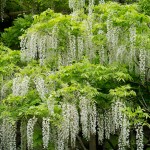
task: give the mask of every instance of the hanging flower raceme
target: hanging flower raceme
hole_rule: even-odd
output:
[[[84,40],[82,36],[78,36],[77,38],[78,50],[78,60],[81,60],[84,52]]]
[[[80,118],[81,122],[82,130],[83,137],[87,139],[87,141],[90,137],[90,135],[88,127],[88,120],[89,122],[88,117],[89,113],[88,112],[88,103],[89,103],[87,99],[85,97],[81,97],[80,100],[80,105],[79,103],[80,109]]]
[[[102,45],[99,51],[99,62],[100,64],[104,64],[105,62],[105,50],[103,45]]]
[[[63,104],[62,107],[62,113],[63,119],[62,123],[60,127],[58,127],[57,132],[58,133],[57,138],[57,143],[56,147],[57,145],[57,150],[64,150],[66,144],[67,146],[69,141],[70,135],[69,137],[70,131],[70,105],[68,104]]]
[[[0,93],[0,98],[1,100],[5,98],[7,95],[8,90],[9,92],[9,85],[6,81],[6,83],[2,83],[4,82],[2,81]]]
[[[17,77],[13,79],[13,84],[12,89],[14,97],[15,96],[24,96],[28,91],[30,78],[27,76],[23,77],[25,78]]]
[[[79,115],[77,109],[75,105],[70,105],[70,131],[71,145],[73,147],[75,147],[76,143],[76,136],[78,135],[79,131]]]
[[[104,115],[102,114],[98,114],[97,119],[98,133],[98,140],[99,144],[102,144],[103,143],[104,135]]]
[[[37,118],[33,117],[34,118],[29,119],[27,125],[27,143],[28,149],[33,149],[33,139],[34,127],[37,121]]]
[[[7,149],[12,150],[16,150],[16,124],[13,125],[13,124],[6,119],[3,119],[3,121],[1,127],[1,144],[0,144],[2,149],[7,150]]]
[[[54,103],[55,101],[52,97],[52,95],[50,95],[47,100],[47,104],[49,112],[51,115],[54,114]]]
[[[118,145],[119,149],[120,150],[124,149],[126,147],[130,147],[129,141],[130,127],[129,121],[126,115],[124,113],[123,115],[121,128],[120,131],[121,129],[118,141]]]
[[[96,117],[97,115],[96,111],[96,107],[94,103],[91,104],[91,101],[87,99],[85,98],[87,97],[80,97],[80,101],[79,105],[80,109],[80,118],[81,122],[82,130],[83,137],[87,139],[88,141],[90,138],[90,134],[95,134],[96,132],[96,119],[97,121]]]
[[[105,0],[99,0],[99,4],[104,4],[105,2]]]
[[[89,0],[89,7],[88,5],[89,10],[88,15],[91,16],[92,16],[94,3],[95,3],[95,0]]]
[[[75,105],[73,104],[72,104],[66,103],[68,104],[63,104],[62,109],[63,116],[64,120],[62,124],[63,130],[63,135],[64,139],[66,142],[67,144],[69,140],[69,136],[70,138],[71,146],[74,147],[75,147],[76,143],[76,137],[79,131],[79,117],[78,112]]]
[[[84,37],[84,46],[85,54],[89,59],[91,62],[95,57],[96,52],[95,54],[96,51],[95,50],[95,45],[94,45],[92,40],[93,36],[92,29],[92,21],[89,17],[89,19],[86,19],[88,20],[83,22],[85,29],[86,35]]]
[[[136,28],[133,26],[132,25],[129,29],[129,35],[130,49],[130,55],[128,56],[130,56],[129,60],[130,58],[129,63],[129,68],[130,72],[133,72],[134,71],[133,67],[134,68],[133,66],[134,62],[136,59],[136,48],[135,50],[136,46],[135,48],[136,42]]]
[[[133,26],[131,26],[129,30],[129,38],[130,44],[130,48],[132,59],[134,59],[135,55],[135,51],[136,37],[136,28]]]
[[[88,109],[89,111],[89,123],[90,133],[92,134],[96,134],[96,124],[97,116],[96,107],[95,103],[94,103],[90,105]]]
[[[45,95],[47,92],[47,88],[46,88],[44,79],[41,77],[36,77],[34,81],[34,82],[36,86],[36,88],[42,100],[45,100],[46,96]]]
[[[110,110],[106,110],[104,113],[104,125],[105,133],[105,137],[106,139],[110,139],[111,129],[111,120],[112,122],[111,111]]]
[[[73,12],[79,10],[85,6],[85,0],[69,0],[69,8],[74,10],[73,11]]]
[[[73,60],[76,60],[76,55],[77,51],[76,44],[76,37],[74,35],[70,35],[69,33],[69,57],[71,62],[68,64],[71,64]]]
[[[115,97],[111,105],[112,117],[112,123],[111,127],[112,131],[111,133],[115,134],[117,130],[118,131],[119,131],[118,145],[119,150],[122,150],[126,148],[124,147],[129,147],[129,139],[130,127],[129,120],[125,113],[123,113],[123,109],[127,108],[126,107],[125,103],[119,98]]]
[[[40,35],[37,33],[34,33],[27,35],[21,39],[20,45],[21,49],[21,60],[24,61],[30,61],[31,59],[35,59],[37,56],[38,49],[38,45],[37,45],[39,38],[40,40]]]
[[[4,19],[4,11],[6,4],[6,0],[0,0],[0,17],[3,22]]]
[[[127,52],[126,45],[123,45],[119,46],[117,49],[116,47],[117,50],[116,55],[115,53],[115,57],[114,55],[116,61],[122,63],[120,61],[121,59],[124,63],[123,57],[124,57],[125,54],[126,56],[126,50]],[[128,60],[127,59],[127,61],[128,61]]]
[[[59,128],[58,126],[57,133],[57,140],[55,145],[55,149],[58,150],[64,150],[65,149],[65,145],[68,143],[65,143],[63,130],[65,129],[62,129],[62,127]]]
[[[141,80],[144,81],[145,79],[145,69],[146,57],[146,53],[145,49],[141,48],[140,50],[139,59],[139,67]]]
[[[35,32],[27,34],[26,36],[22,37],[20,44],[21,50],[21,60],[24,61],[29,61],[33,59],[39,59],[41,65],[44,65],[44,61],[48,53],[48,50],[51,49],[57,49],[58,44],[58,40],[57,35],[58,29],[56,25],[55,25],[52,30],[51,33],[43,34],[39,32]]]
[[[106,34],[108,47],[109,53],[108,52],[109,56],[108,54],[109,62],[110,64],[115,61],[117,60],[115,60],[116,56],[116,53],[120,53],[116,51],[121,49],[118,49],[119,35],[119,27],[115,27],[113,26],[113,22],[111,18],[112,15],[110,13],[107,20],[107,32]]]
[[[115,126],[115,130],[117,130],[121,128],[122,124],[123,114],[122,110],[125,109],[125,104],[118,98],[115,100],[114,100],[111,106],[112,112],[112,119],[113,123],[112,121],[114,128]]]
[[[136,135],[136,140],[137,150],[143,150],[144,147],[143,142],[144,138],[143,140],[144,136],[143,135],[143,126],[139,123],[135,125]]]
[[[50,137],[50,125],[49,118],[43,118],[42,125],[42,132],[43,142],[43,146],[44,148],[48,148],[49,141]]]

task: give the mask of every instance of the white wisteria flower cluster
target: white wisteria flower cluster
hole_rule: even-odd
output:
[[[95,134],[96,132],[96,123],[97,117],[96,119],[97,114],[96,112],[96,108],[95,104],[91,104],[91,101],[85,97],[82,97],[81,96],[79,105],[80,109],[80,118],[81,122],[82,130],[83,137],[87,139],[88,141],[90,138],[90,134]]]
[[[146,64],[145,66],[146,62],[146,53],[145,49],[141,48],[140,50],[139,59],[139,67],[141,79],[144,81],[145,79],[145,70]]]
[[[1,126],[1,134],[0,138],[1,142],[0,143],[0,147],[1,149],[10,150],[16,150],[16,124],[13,124],[6,119],[3,119]]]
[[[6,0],[0,0],[0,17],[3,22],[4,19],[4,11],[6,4]]]
[[[144,140],[143,132],[143,128],[142,124],[139,123],[135,125],[136,135],[136,140],[137,150],[143,150],[144,148],[143,140]]]
[[[61,127],[59,130],[58,135],[58,147],[64,146],[65,146],[65,144],[69,143],[69,139],[70,140],[72,148],[73,147],[75,147],[76,143],[76,137],[79,131],[79,115],[77,110],[76,105],[67,103],[62,105],[62,111],[63,119]],[[60,144],[62,145],[60,146],[59,143],[59,139],[61,136],[62,142]]]
[[[99,113],[98,114],[97,119],[98,133],[98,140],[99,144],[102,144],[104,139],[104,115]]]
[[[25,96],[23,95],[27,94],[28,91],[30,78],[27,76],[23,77],[24,78],[20,77],[17,77],[13,79],[12,91],[14,96]]]
[[[110,135],[112,134],[112,135],[119,132],[118,145],[119,150],[123,150],[125,147],[129,147],[129,142],[130,126],[128,117],[122,112],[126,107],[125,103],[121,100],[119,98],[115,98],[112,103],[111,105],[111,109],[105,110],[104,113],[98,113],[97,118],[98,136],[99,144],[102,144],[104,139],[110,139]]]
[[[36,77],[34,81],[34,82],[36,86],[36,88],[42,100],[45,100],[46,96],[45,94],[48,92],[46,86],[45,87],[45,82],[43,78],[41,77]]]
[[[51,120],[47,117],[48,118],[43,118],[42,125],[42,134],[43,142],[43,146],[44,148],[48,148],[48,146],[50,138],[50,124],[49,120]]]
[[[33,59],[39,58],[41,66],[42,65],[44,65],[44,60],[48,54],[48,50],[51,49],[56,49],[58,44],[57,33],[57,26],[54,26],[51,32],[51,33],[43,35],[42,35],[38,32],[34,32],[31,34],[29,34],[21,39],[20,45],[21,49],[21,60],[24,61],[29,61]]]
[[[79,10],[85,6],[85,0],[69,0],[69,7],[71,10],[72,8],[74,12],[75,11]]]
[[[34,127],[37,121],[37,118],[36,117],[32,117],[34,118],[30,118],[28,121],[27,126],[27,143],[28,149],[33,149],[33,137],[34,131]]]

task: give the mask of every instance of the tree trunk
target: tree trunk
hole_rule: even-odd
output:
[[[94,134],[90,134],[89,148],[89,150],[96,150],[96,136]]]

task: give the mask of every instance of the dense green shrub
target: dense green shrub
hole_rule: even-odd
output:
[[[150,0],[139,0],[139,6],[141,11],[145,13],[145,14],[150,16]]]
[[[24,15],[24,16],[22,19],[21,17],[16,19],[13,23],[13,26],[10,27],[5,29],[4,33],[2,35],[2,40],[5,45],[12,49],[19,49],[19,36],[21,36],[25,31],[28,27],[30,27],[33,21],[33,19],[31,15]]]

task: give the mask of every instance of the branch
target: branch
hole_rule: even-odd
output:
[[[142,95],[142,93],[140,89],[139,88],[139,92],[141,96],[143,103],[139,100],[148,112],[150,113],[150,110],[149,110],[147,105]]]
[[[150,29],[150,23],[147,23],[147,25]]]
[[[11,12],[6,15],[11,16],[13,17],[14,16],[20,15],[18,14],[30,13],[29,11],[18,11],[16,12]]]
[[[107,139],[107,141],[111,147],[115,150],[115,148],[112,143],[111,143],[109,139]]]
[[[83,149],[83,150],[87,150],[82,141],[80,137],[77,135],[77,139],[78,139]]]
[[[18,16],[20,14],[25,14],[23,13],[28,14],[31,12],[29,11],[16,11],[18,12],[14,12],[4,13],[4,19],[9,18],[14,18]]]

